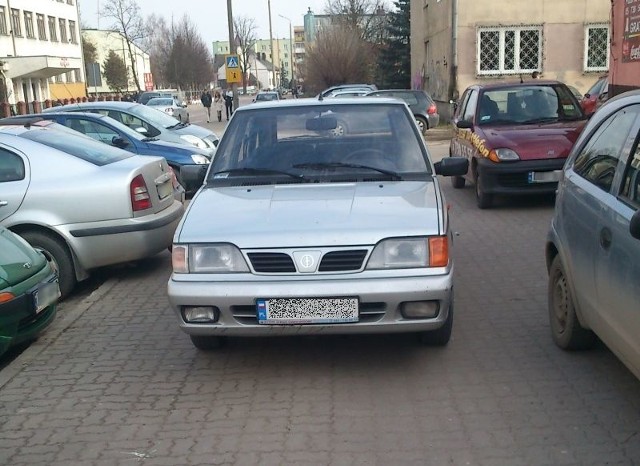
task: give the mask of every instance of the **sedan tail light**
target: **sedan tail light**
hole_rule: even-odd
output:
[[[132,207],[134,212],[144,210],[150,208],[152,205],[149,193],[146,184],[142,175],[137,175],[132,181],[130,185],[130,191]]]
[[[437,113],[437,107],[435,103],[431,103],[428,108],[427,110],[427,114],[433,114]]]

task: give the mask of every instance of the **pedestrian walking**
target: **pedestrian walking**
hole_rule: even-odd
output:
[[[209,91],[205,89],[202,94],[200,98],[201,102],[206,110],[207,114],[207,123],[211,122],[210,121],[210,114],[212,102],[212,97],[210,91]]]
[[[233,92],[230,88],[225,92],[224,97],[226,112],[226,116],[227,122],[233,113]]]
[[[222,122],[222,111],[225,104],[224,100],[221,94],[220,95],[220,91],[216,90],[214,94],[214,98],[213,100],[214,104],[214,108],[216,112],[218,122]]]

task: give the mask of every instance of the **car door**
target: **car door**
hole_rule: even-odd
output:
[[[596,281],[599,308],[601,312],[603,329],[601,336],[612,349],[621,355],[622,359],[631,362],[640,371],[640,241],[630,235],[630,219],[640,207],[640,148],[638,144],[640,136],[640,118],[636,118],[634,125],[623,151],[623,157],[618,168],[617,186],[614,187],[616,195],[607,196],[603,204],[603,211],[597,226],[600,242],[597,250]],[[640,115],[640,104],[635,109],[636,115]]]
[[[3,144],[0,144],[0,222],[5,220],[17,211],[23,201],[27,191],[30,179],[30,167],[27,159],[24,154],[18,153],[11,148]]]
[[[575,298],[581,312],[591,324],[602,321],[601,311],[609,308],[609,304],[603,304],[600,300],[596,277],[606,265],[601,263],[602,257],[599,251],[607,241],[601,220],[615,200],[612,191],[620,160],[628,149],[629,134],[637,119],[639,106],[622,109],[604,120],[578,152],[567,164],[562,192],[556,205],[559,214],[563,219],[563,242],[566,247],[565,259],[569,264]]]
[[[473,143],[474,139],[473,137],[474,133],[473,126],[478,99],[478,89],[470,89],[465,92],[462,99],[462,103],[456,110],[453,121],[454,127],[454,136],[451,142],[451,155],[466,157],[469,161],[469,167],[472,167],[473,156],[476,156],[477,150]],[[459,128],[456,124],[460,121],[465,121],[471,123],[471,128]],[[472,177],[472,170],[468,170],[467,177]]]

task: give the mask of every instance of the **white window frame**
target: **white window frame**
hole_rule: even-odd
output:
[[[526,26],[485,27],[478,27],[476,33],[476,69],[477,75],[491,76],[500,75],[516,75],[526,73],[531,73],[534,71],[541,71],[542,67],[543,50],[543,27],[540,25],[528,25]],[[481,52],[480,48],[481,42],[481,33],[486,32],[491,32],[494,31],[499,32],[499,69],[495,70],[481,70]],[[538,58],[537,56],[538,67],[534,68],[520,68],[519,60],[520,48],[520,31],[536,31],[539,33],[538,50]],[[505,58],[505,33],[509,31],[515,32],[514,53],[514,70],[507,70],[504,68]]]
[[[7,23],[6,8],[4,5],[0,5],[0,34],[5,35],[9,35],[9,29]]]
[[[584,72],[599,72],[608,71],[609,67],[610,59],[611,35],[610,25],[606,23],[597,23],[593,24],[589,24],[585,25],[584,32],[584,39],[583,68]],[[589,49],[589,33],[590,29],[601,29],[606,27],[607,31],[607,43],[606,66],[602,67],[588,67]]]
[[[46,27],[47,25],[46,20],[46,16],[43,14],[37,13],[36,16],[36,20],[38,31],[38,39],[41,40],[47,40],[47,34]]]
[[[35,33],[33,19],[33,12],[29,11],[23,11],[23,14],[25,26],[25,35],[27,38],[34,39],[36,38]]]
[[[76,22],[72,20],[68,20],[67,23],[68,23],[69,31],[69,41],[74,44],[78,43],[76,32]]]

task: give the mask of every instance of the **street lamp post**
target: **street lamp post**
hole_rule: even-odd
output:
[[[291,76],[291,82],[293,82],[289,85],[295,84],[294,73],[294,57],[293,42],[292,27],[292,23],[290,19],[285,16],[281,15],[278,15],[282,18],[288,21],[289,23],[289,34],[290,50],[289,54],[290,54],[289,60],[290,64]]]
[[[234,55],[236,52],[236,50],[231,50],[232,47],[235,47],[235,41],[233,23],[232,4],[232,0],[227,0],[227,8],[228,24],[229,38],[230,50]],[[239,99],[237,87],[237,83],[232,83],[233,101],[233,108],[237,109],[239,105]]]
[[[275,53],[273,41],[272,27],[271,10],[271,5],[270,0],[268,0],[269,33],[270,38],[271,50],[272,79],[275,88],[277,86],[276,80],[275,61]]]

